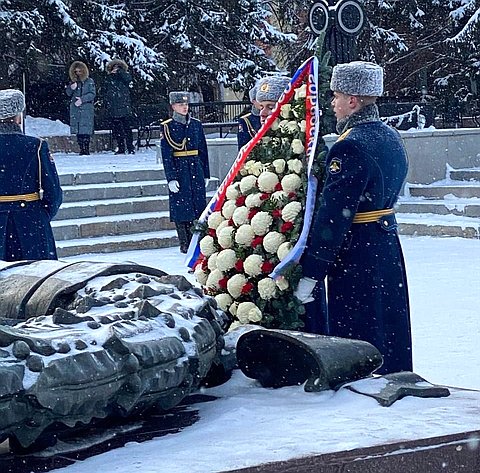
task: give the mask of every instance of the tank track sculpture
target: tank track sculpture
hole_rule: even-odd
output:
[[[133,264],[94,263],[90,262],[70,263],[59,261],[38,261],[32,262],[0,263],[0,442],[8,438],[25,449],[35,443],[46,429],[59,422],[71,428],[78,423],[88,424],[92,419],[110,416],[127,416],[155,405],[162,409],[168,409],[180,403],[184,397],[197,388],[216,362],[224,344],[223,334],[227,321],[225,314],[217,308],[214,299],[205,296],[182,276],[172,276],[155,269]]]

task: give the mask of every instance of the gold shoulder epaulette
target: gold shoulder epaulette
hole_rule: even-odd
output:
[[[340,135],[338,139],[337,138],[337,142],[340,141],[344,140],[350,133],[352,130],[352,128],[351,128],[349,129],[348,129]]]
[[[251,112],[248,113],[244,115],[240,116],[240,118],[248,118],[251,114]]]
[[[172,121],[174,119],[170,118],[161,122],[161,125],[165,125]]]

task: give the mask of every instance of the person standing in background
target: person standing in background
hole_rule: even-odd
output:
[[[162,133],[160,143],[163,163],[169,191],[170,220],[175,223],[180,245],[180,251],[186,254],[192,235],[191,228],[195,219],[199,217],[206,205],[206,189],[210,176],[207,145],[201,121],[189,116],[189,92],[170,92],[169,101],[173,110],[172,118],[162,122]]]
[[[77,140],[80,151],[80,155],[90,155],[90,138],[94,130],[94,100],[96,96],[96,88],[93,79],[89,78],[89,70],[85,63],[78,61],[74,61],[69,68],[69,75],[71,82],[66,88],[66,93],[70,100],[70,126],[71,134],[77,135]]]
[[[260,107],[256,99],[257,86],[254,86],[249,92],[249,99],[252,104],[251,111],[239,118],[237,137],[238,149],[239,150],[254,137],[261,126],[260,117]]]
[[[24,135],[21,128],[22,114],[25,107],[25,98],[21,91],[13,89],[0,90],[0,259],[6,261],[57,259],[55,242],[50,222],[57,212],[62,200],[62,193],[55,165],[46,141],[35,137]]]
[[[106,113],[110,119],[111,123],[113,137],[117,143],[117,149],[115,154],[125,154],[126,150],[130,154],[135,154],[131,124],[132,120],[132,115],[131,94],[130,90],[133,84],[131,75],[128,72],[128,66],[125,61],[119,59],[115,59],[107,63],[106,68],[108,74],[104,82],[102,95],[104,100]]]

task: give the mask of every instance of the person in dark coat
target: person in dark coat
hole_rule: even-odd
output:
[[[252,104],[251,111],[246,114],[241,116],[238,121],[238,130],[237,135],[238,151],[255,136],[261,125],[260,118],[260,107],[256,99],[257,86],[254,86],[249,92],[249,97]]]
[[[118,145],[115,154],[125,154],[126,149],[130,155],[135,153],[131,123],[132,123],[132,114],[131,95],[130,90],[133,84],[131,75],[128,71],[128,65],[123,60],[115,59],[106,64],[107,75],[102,88],[102,93],[106,112],[111,122],[113,136]]]
[[[62,201],[62,193],[55,165],[46,142],[38,138],[24,135],[21,128],[22,114],[25,107],[25,98],[20,90],[8,89],[0,91],[0,259],[5,261],[57,259],[56,247],[50,222],[55,215]]]
[[[77,135],[77,140],[80,151],[80,155],[90,155],[90,138],[94,130],[94,101],[96,94],[96,88],[93,79],[89,78],[89,70],[85,63],[78,61],[74,61],[69,68],[69,75],[71,82],[66,88],[66,93],[70,100],[70,128],[71,134]]]
[[[383,356],[385,364],[377,371],[381,374],[412,370],[412,347],[406,272],[393,209],[406,177],[408,164],[406,152],[398,132],[381,122],[375,101],[383,92],[383,69],[377,65],[360,61],[338,65],[333,69],[331,88],[334,93],[332,104],[337,120],[337,131],[340,136],[327,155],[326,166],[327,175],[323,191],[317,200],[307,248],[301,260],[305,278],[299,284],[300,301],[311,295],[317,299],[316,289],[310,294],[312,287],[326,278],[328,295],[328,315],[324,313],[321,293],[319,305],[316,301],[306,303],[307,317],[305,330],[310,331],[326,317],[326,324],[320,323],[327,335],[364,340],[376,346]]]
[[[163,163],[169,191],[170,220],[175,223],[180,244],[180,251],[186,254],[192,235],[191,228],[194,220],[198,218],[206,206],[206,188],[210,176],[207,145],[201,121],[189,116],[189,92],[171,92],[168,97],[173,110],[172,118],[162,122],[162,134],[160,142]]]

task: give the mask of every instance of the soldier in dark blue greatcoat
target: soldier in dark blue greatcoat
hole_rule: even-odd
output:
[[[162,136],[160,140],[163,164],[169,189],[170,217],[171,221],[175,222],[180,244],[180,251],[186,254],[192,235],[191,228],[194,220],[198,218],[206,206],[206,188],[210,177],[207,144],[201,122],[188,114],[189,92],[171,92],[168,97],[173,110],[172,118],[162,122]]]
[[[328,317],[322,312],[323,304],[316,301],[306,304],[307,315],[306,326],[307,331],[318,325],[318,320],[324,320],[322,332],[329,335],[364,340],[376,346],[384,357],[384,364],[377,372],[386,373],[412,370],[412,359],[409,305],[406,272],[393,209],[407,174],[407,156],[399,133],[380,121],[375,101],[383,92],[383,69],[375,64],[357,61],[352,63],[336,65],[332,73],[331,88],[334,93],[332,104],[337,120],[337,130],[340,136],[327,155],[326,168],[327,175],[323,190],[317,201],[307,248],[301,260],[305,278],[299,284],[301,301],[311,294],[306,288],[326,279],[328,289]],[[316,287],[312,295],[317,298]]]
[[[24,135],[20,126],[25,103],[23,94],[17,90],[10,89],[0,91],[0,259],[7,261],[26,260],[57,259],[56,248],[50,222],[55,215],[62,201],[62,193],[57,172],[46,142],[38,138]]]
[[[241,116],[238,121],[237,141],[239,150],[254,137],[261,126],[260,117],[260,108],[256,100],[257,86],[254,86],[249,92],[249,97],[252,104],[251,111],[246,114]]]

